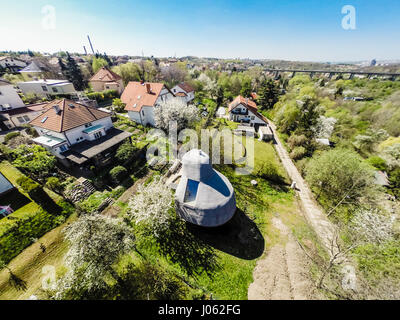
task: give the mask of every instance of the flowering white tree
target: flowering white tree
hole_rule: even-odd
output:
[[[320,116],[317,121],[317,123],[312,129],[315,134],[316,139],[317,138],[325,138],[329,139],[333,132],[337,119],[332,117],[327,118],[329,117]]]
[[[182,99],[178,98],[174,98],[162,103],[154,109],[154,113],[155,123],[156,127],[168,131],[171,121],[177,121],[177,129],[180,130],[190,125],[194,122],[198,120],[198,109],[193,105],[187,105]]]
[[[218,89],[218,83],[207,76],[207,75],[203,73],[199,76],[198,81],[200,81],[204,86],[204,90],[208,92],[209,92],[210,96],[214,98],[216,96]]]
[[[357,212],[352,221],[352,225],[354,232],[358,236],[363,240],[369,242],[381,243],[392,238],[393,234],[394,216],[384,215],[379,210],[372,208],[362,209]]]
[[[149,226],[154,235],[157,237],[159,233],[168,228],[171,218],[170,210],[173,204],[173,195],[168,187],[162,182],[160,178],[155,178],[151,183],[146,186],[142,184],[138,188],[137,194],[132,197],[129,203],[130,212],[130,216],[137,224],[142,223]]]
[[[116,276],[112,266],[122,254],[127,253],[134,248],[134,236],[132,230],[120,219],[116,219],[97,214],[93,215],[83,215],[76,221],[64,229],[65,238],[71,244],[65,258],[65,264],[68,269],[66,275],[57,282],[54,299],[62,299],[67,297],[71,290],[78,292],[82,291],[93,292],[106,286],[105,278],[107,275]]]

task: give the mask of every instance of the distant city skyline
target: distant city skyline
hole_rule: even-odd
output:
[[[301,1],[239,0],[213,0],[176,2],[170,1],[158,1],[144,2],[123,0],[118,2],[89,0],[85,1],[62,1],[56,0],[14,1],[4,0],[2,6],[3,15],[0,24],[1,37],[0,50],[24,51],[29,50],[53,53],[59,51],[66,51],[83,53],[83,45],[90,52],[87,34],[91,37],[95,50],[113,55],[149,56],[153,55],[157,57],[188,56],[223,58],[244,58],[320,62],[354,62],[376,60],[400,60],[400,44],[398,40],[400,28],[400,2],[395,0],[383,0],[378,3],[372,0],[330,1],[305,0]],[[344,5],[352,5],[355,9],[355,30],[346,30],[342,25],[342,19],[347,15],[341,12]]]

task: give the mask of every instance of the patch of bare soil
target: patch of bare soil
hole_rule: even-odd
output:
[[[259,260],[254,270],[253,275],[254,282],[249,286],[248,295],[248,300],[303,300],[318,299],[315,286],[310,277],[309,272],[310,266],[305,254],[296,241],[288,228],[284,225],[280,219],[274,217],[272,221],[273,225],[279,230],[282,236],[287,238],[286,243],[274,245],[263,258]]]

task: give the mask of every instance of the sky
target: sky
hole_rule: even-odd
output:
[[[400,0],[258,0],[196,0],[175,1],[171,0],[128,0],[112,1],[90,0],[70,0],[66,1],[52,0],[0,0],[0,50],[30,50],[53,53],[57,51],[84,52],[83,45],[90,51],[86,35],[90,35],[95,51],[105,52],[109,55],[140,55],[161,57],[188,56],[227,58],[277,59],[301,61],[355,61],[376,59],[381,60],[400,59]],[[344,5],[352,5],[355,9],[355,29],[343,29],[342,20],[346,15],[341,12]]]

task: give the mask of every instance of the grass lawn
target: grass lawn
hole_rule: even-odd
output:
[[[227,225],[211,230],[207,230],[189,227],[190,232],[199,242],[197,256],[194,249],[184,245],[184,238],[177,237],[176,243],[169,239],[171,246],[181,253],[174,252],[174,255],[181,255],[190,267],[198,267],[202,256],[199,252],[212,251],[216,259],[216,265],[208,274],[204,272],[200,274],[191,276],[186,275],[187,280],[192,286],[203,290],[217,299],[247,299],[248,288],[253,280],[253,271],[258,259],[273,245],[280,241],[279,231],[274,228],[270,222],[273,216],[278,213],[284,215],[291,226],[306,225],[303,217],[295,218],[291,217],[299,212],[297,202],[292,191],[284,185],[275,185],[253,174],[247,175],[238,175],[231,165],[217,165],[216,169],[226,175],[233,185],[235,190],[238,210],[233,219]],[[143,237],[139,234],[137,239],[140,252],[149,258],[178,274],[184,275],[187,268],[180,263],[174,263],[162,253],[156,241]],[[264,162],[272,162],[279,168],[279,172],[284,176],[284,171],[281,167],[273,146],[267,143],[255,140],[255,165],[257,166]],[[258,181],[258,185],[254,188],[249,182],[254,179]],[[206,260],[203,260],[204,268],[209,267]]]
[[[42,280],[44,276],[41,269],[45,266],[54,266],[56,269],[63,265],[63,258],[67,250],[67,243],[63,241],[63,237],[61,231],[66,225],[76,219],[76,215],[74,214],[69,217],[66,223],[63,224],[47,233],[36,242],[28,247],[24,250],[8,264],[8,265],[12,272],[25,282],[27,289],[26,291],[20,291],[11,286],[9,282],[9,273],[6,269],[0,270],[0,300],[16,300],[27,299],[33,294],[40,294],[40,290],[42,285]],[[40,243],[44,244],[47,249],[44,253],[40,248]]]

